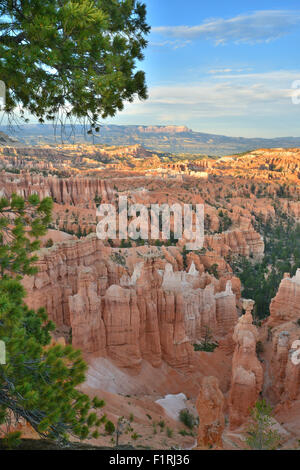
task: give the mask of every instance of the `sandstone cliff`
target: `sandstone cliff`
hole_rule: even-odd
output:
[[[203,378],[196,404],[196,406],[199,416],[199,424],[197,444],[198,444],[198,449],[213,449],[217,448],[219,449],[223,447],[222,436],[225,426],[225,420],[223,412],[224,404],[224,397],[220,389],[218,380],[215,377],[209,376]]]
[[[28,293],[27,302],[30,307],[45,306],[51,319],[55,322],[59,331],[68,332],[74,346],[82,349],[84,353],[92,353],[113,359],[119,366],[137,369],[143,359],[158,368],[163,360],[173,367],[186,368],[194,361],[193,343],[201,340],[207,326],[211,329],[215,339],[223,339],[233,328],[237,319],[236,296],[232,290],[231,280],[217,280],[205,273],[199,273],[193,262],[188,272],[180,271],[176,259],[178,253],[175,247],[151,250],[146,247],[137,252],[135,248],[119,250],[105,246],[94,234],[78,241],[69,241],[58,244],[49,249],[42,249],[38,263],[39,273],[34,277],[28,277],[23,280]],[[239,283],[235,286],[239,293]],[[161,260],[161,253],[165,254]]]
[[[256,355],[256,345],[258,338],[258,333],[257,329],[253,324],[253,319],[249,310],[245,315],[241,316],[234,330],[233,338],[236,345],[232,363],[232,380],[229,400],[230,416],[230,425],[231,429],[237,428],[246,421],[250,414],[250,410],[256,402],[262,389],[263,381],[263,368]]]
[[[108,181],[94,178],[78,178],[74,177],[68,178],[59,178],[54,176],[44,177],[40,175],[36,175],[24,172],[20,175],[14,175],[3,172],[0,172],[0,197],[7,196],[16,193],[26,198],[31,194],[39,194],[41,198],[49,196],[58,204],[86,207],[95,207],[94,199],[97,194],[100,197],[102,202],[111,202],[114,196],[114,191]]]
[[[271,314],[268,320],[267,325],[269,329],[272,343],[271,348],[271,356],[269,374],[269,378],[270,384],[268,388],[268,393],[275,403],[296,400],[300,393],[300,366],[292,362],[292,355],[295,351],[293,347],[294,342],[300,339],[300,326],[299,322],[300,314],[300,268],[295,275],[292,279],[288,274],[282,281],[276,296],[271,302],[270,311]]]

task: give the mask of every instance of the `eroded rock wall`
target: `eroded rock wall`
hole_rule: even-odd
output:
[[[114,360],[122,367],[138,368],[143,358],[157,368],[163,360],[173,367],[186,368],[194,361],[193,343],[201,340],[208,326],[216,339],[226,336],[233,328],[237,320],[236,295],[232,292],[231,281],[218,280],[205,273],[199,273],[193,262],[188,272],[179,270],[174,246],[164,250],[169,256],[162,259],[159,251],[151,257],[147,256],[147,247],[138,257],[135,249],[120,250],[107,247],[93,234],[81,240],[63,242],[49,249],[41,250],[38,264],[39,272],[35,277],[25,277],[24,283],[28,293],[27,302],[30,307],[35,308],[45,306],[51,319],[56,323],[58,330],[65,331],[67,327],[74,346],[82,349],[84,353],[91,353],[106,356]],[[166,258],[174,260],[172,265]]]
[[[231,429],[237,428],[249,418],[250,412],[257,400],[262,389],[263,381],[263,369],[261,364],[256,355],[256,346],[258,339],[258,332],[256,327],[253,323],[252,313],[248,312],[245,315],[241,316],[234,330],[233,339],[235,343],[235,349],[232,362],[232,377],[229,401],[230,423]]]

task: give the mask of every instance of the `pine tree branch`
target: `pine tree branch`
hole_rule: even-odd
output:
[[[16,36],[8,35],[9,34],[1,35],[0,38],[0,43],[1,43],[6,46],[14,45],[19,44],[23,41],[25,40],[26,36],[24,33],[20,33]]]

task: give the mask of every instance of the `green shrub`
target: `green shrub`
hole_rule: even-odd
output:
[[[179,420],[186,426],[190,429],[194,429],[193,428],[195,424],[195,419],[188,409],[182,409],[179,414]]]
[[[53,241],[50,237],[50,239],[48,239],[45,246],[47,247],[45,248],[49,248],[53,246]]]
[[[202,342],[203,343],[198,344],[194,344],[194,351],[198,351],[213,352],[218,346],[218,344],[216,343],[206,343],[206,344]]]
[[[188,431],[184,429],[183,429],[179,431],[179,434],[183,436],[194,436],[193,432],[192,431]]]
[[[115,427],[114,423],[108,420],[105,425],[105,431],[108,433],[106,434],[112,435],[115,431]]]
[[[165,422],[162,420],[158,422],[158,424],[162,430],[165,426]]]

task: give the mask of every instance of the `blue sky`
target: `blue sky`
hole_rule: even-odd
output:
[[[242,1],[229,0],[225,1],[177,0],[146,0],[148,11],[148,22],[153,26],[145,54],[145,59],[140,65],[146,72],[150,98],[144,102],[136,101],[108,122],[116,124],[167,125],[186,125],[194,130],[225,135],[252,137],[300,136],[300,106],[292,103],[292,83],[296,80],[300,81],[299,47],[300,41],[300,0]]]

